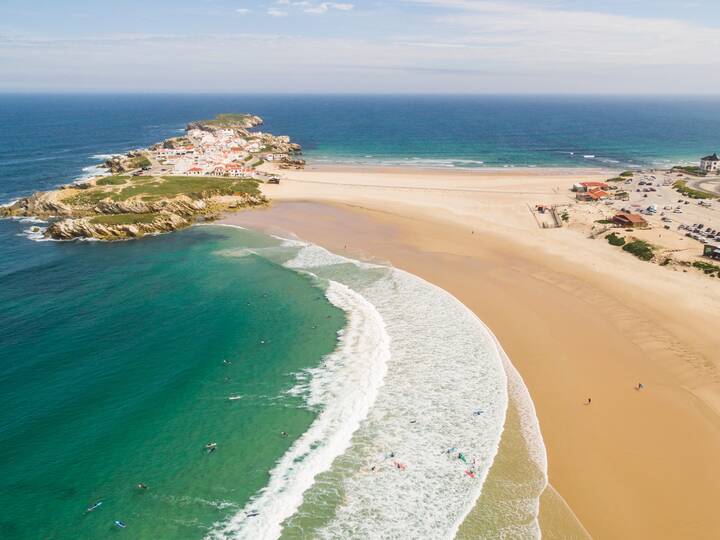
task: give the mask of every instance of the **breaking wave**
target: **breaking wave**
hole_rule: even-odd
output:
[[[388,267],[354,261],[313,245],[285,239],[279,247],[255,249],[252,254],[269,258],[292,269],[310,274],[325,284],[328,299],[347,313],[348,324],[341,334],[337,350],[308,374],[308,404],[321,411],[309,430],[299,438],[271,472],[269,484],[228,521],[216,525],[209,538],[271,539],[282,536],[312,538],[453,538],[477,502],[499,448],[510,399],[519,410],[521,429],[530,455],[546,479],[546,454],[532,402],[521,379],[490,330],[466,307],[447,292],[407,272]],[[533,499],[522,508],[530,522],[522,525],[530,537],[540,537],[537,522],[539,500]],[[245,257],[245,252],[225,254]]]

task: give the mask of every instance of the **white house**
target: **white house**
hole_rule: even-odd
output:
[[[707,172],[715,173],[720,172],[720,159],[716,153],[712,154],[714,155],[707,156],[701,159],[700,168]]]
[[[190,176],[202,176],[203,174],[203,169],[202,169],[198,167],[192,167],[187,171],[187,175]]]

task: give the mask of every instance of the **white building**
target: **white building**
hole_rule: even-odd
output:
[[[707,156],[701,159],[700,168],[705,171],[715,173],[720,172],[720,159],[716,153],[712,154],[714,155]]]

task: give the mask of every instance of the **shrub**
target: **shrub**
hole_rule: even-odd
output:
[[[634,176],[634,172],[632,171],[626,171],[622,173],[621,172],[620,177],[624,178],[628,178]]]
[[[628,243],[623,246],[623,250],[628,252],[634,255],[640,259],[644,261],[649,261],[653,258],[654,254],[652,246],[648,242],[641,240],[635,240]]]
[[[626,242],[624,238],[620,236],[615,233],[612,233],[608,235],[607,234],[606,238],[611,245],[616,246],[624,246]]]
[[[702,261],[696,261],[692,263],[693,267],[702,271],[706,274],[711,275],[718,271],[720,276],[720,266],[710,263]]]
[[[693,199],[714,199],[718,197],[716,196],[702,191],[696,190],[687,186],[687,182],[683,181],[678,181],[673,184],[674,188],[681,194]]]

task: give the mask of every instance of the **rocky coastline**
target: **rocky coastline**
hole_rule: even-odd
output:
[[[177,175],[168,173],[168,165],[156,156],[164,153],[161,149],[202,148],[197,139],[187,135],[166,140],[146,149],[136,150],[110,158],[103,165],[110,175],[99,176],[80,183],[64,185],[52,191],[34,193],[0,209],[0,218],[38,218],[51,222],[43,232],[44,237],[58,240],[91,239],[107,241],[134,239],[149,235],[171,232],[188,227],[199,221],[212,221],[225,212],[268,205],[269,201],[258,188],[262,182],[278,183],[280,177],[257,169],[263,162],[275,158],[280,168],[295,168],[304,166],[304,161],[297,157],[301,152],[300,145],[291,142],[289,137],[247,131],[263,123],[258,116],[226,114],[211,120],[188,123],[186,133],[206,132],[215,135],[231,136],[233,141],[246,141],[261,151],[248,153],[236,161],[243,166],[242,175],[234,174],[240,166],[230,162],[224,175],[219,168],[206,175]]]

